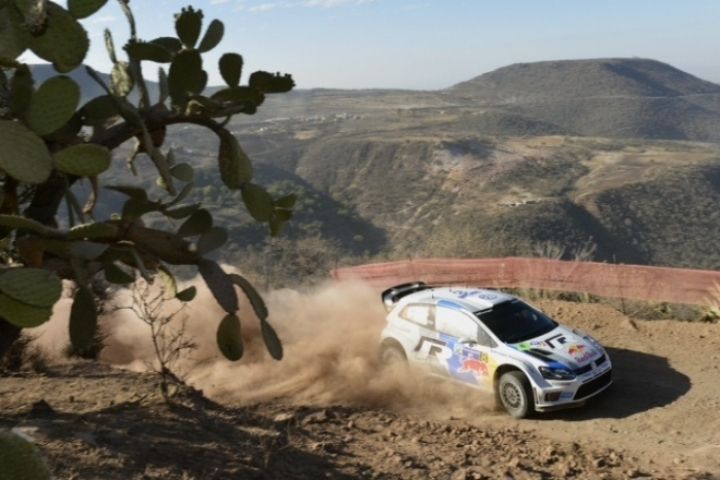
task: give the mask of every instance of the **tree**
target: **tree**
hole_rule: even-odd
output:
[[[188,6],[175,16],[176,37],[160,37],[145,42],[138,37],[129,0],[118,0],[130,26],[130,36],[121,53],[116,50],[111,31],[105,30],[105,42],[113,67],[108,82],[90,67],[84,68],[105,93],[80,106],[81,87],[66,74],[82,65],[89,46],[88,34],[77,20],[94,15],[108,0],[68,0],[67,9],[47,0],[0,0],[0,176],[2,184],[0,215],[0,357],[25,328],[40,325],[49,319],[53,304],[61,297],[61,279],[72,280],[77,286],[70,317],[70,338],[79,349],[92,342],[98,321],[90,283],[101,274],[111,283],[126,285],[132,282],[136,273],[148,280],[159,271],[175,285],[170,268],[177,265],[194,265],[227,315],[218,328],[218,345],[225,356],[236,361],[242,354],[236,285],[245,293],[259,318],[268,350],[275,359],[282,358],[282,346],[267,320],[268,310],[255,288],[243,276],[229,275],[204,255],[226,243],[227,232],[214,224],[212,214],[200,204],[183,203],[193,188],[193,166],[187,163],[176,163],[172,150],[163,148],[167,127],[180,123],[203,126],[219,138],[218,168],[225,187],[238,192],[253,219],[268,225],[272,235],[277,235],[292,214],[295,196],[273,198],[264,188],[253,183],[252,163],[226,125],[235,114],[254,114],[268,94],[288,92],[295,86],[291,76],[258,71],[249,76],[247,85],[240,85],[243,60],[237,53],[222,54],[218,67],[226,86],[210,94],[206,88],[208,76],[203,67],[203,55],[218,45],[223,37],[224,23],[213,19],[202,36],[203,12]],[[137,155],[148,155],[158,174],[158,193],[144,189],[137,178],[124,185],[103,185],[103,174],[111,165],[113,149],[134,138],[135,149],[128,162],[133,172]],[[95,219],[93,213],[104,188],[117,191],[127,197],[120,213],[110,218]],[[16,60],[27,50],[53,64],[57,74],[36,87],[30,67]],[[151,212],[183,223],[174,231],[146,227],[142,217]],[[158,69],[159,96],[152,100],[142,69],[150,63],[169,65]],[[93,189],[83,207],[71,187],[85,178]],[[65,202],[69,227],[59,228],[58,210]],[[172,293],[184,302],[193,299],[194,288]]]

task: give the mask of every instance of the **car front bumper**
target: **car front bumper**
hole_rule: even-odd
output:
[[[548,386],[541,387],[537,386],[534,388],[535,396],[535,409],[538,411],[545,411],[571,407],[581,405],[587,400],[599,394],[608,388],[612,383],[612,366],[608,363],[604,369],[596,369],[588,374],[571,381],[562,382],[558,381],[550,381],[546,382]]]

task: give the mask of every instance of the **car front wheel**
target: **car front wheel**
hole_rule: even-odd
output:
[[[407,358],[402,348],[396,345],[392,344],[387,344],[382,346],[379,353],[379,357],[380,363],[384,366],[392,366],[406,364],[407,362]]]
[[[502,375],[497,386],[497,394],[501,404],[510,415],[515,418],[523,418],[533,412],[534,408],[530,385],[526,376],[521,371],[511,371]]]

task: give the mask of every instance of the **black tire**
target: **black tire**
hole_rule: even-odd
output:
[[[407,357],[402,347],[393,343],[386,343],[381,346],[379,354],[379,361],[384,366],[407,365]]]
[[[514,418],[524,418],[534,412],[534,400],[532,395],[530,383],[527,378],[522,372],[514,370],[503,374],[500,378],[497,385],[497,398],[504,409]]]

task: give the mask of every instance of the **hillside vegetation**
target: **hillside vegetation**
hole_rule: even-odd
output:
[[[248,252],[261,253],[248,267],[269,276],[274,264],[290,265],[277,275],[301,277],[322,273],[337,264],[376,259],[441,256],[535,255],[554,244],[568,257],[594,243],[596,260],[720,269],[720,246],[711,239],[720,233],[718,222],[720,135],[720,87],[662,63],[643,59],[600,59],[511,65],[441,91],[361,90],[315,90],[294,92],[281,99],[268,99],[260,114],[232,121],[230,126],[257,164],[258,181],[278,194],[297,193],[302,197],[285,239],[268,244],[264,235],[239,208],[239,196],[218,191],[215,172],[215,140],[201,137],[195,128],[171,129],[168,136],[179,158],[196,166],[198,186],[190,197],[210,203],[230,226],[231,242],[221,255],[228,261],[248,264]],[[105,193],[111,211],[118,208],[111,191]],[[300,257],[315,259],[309,262],[293,260]]]

